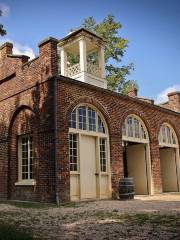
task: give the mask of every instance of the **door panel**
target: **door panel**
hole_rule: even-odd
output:
[[[109,196],[109,177],[110,176],[101,174],[100,185],[100,196],[101,200],[103,198],[108,198]]]
[[[134,179],[135,189],[135,193],[138,194],[148,194],[147,181],[146,166],[145,149],[145,145],[143,144],[135,144],[137,145],[128,146],[127,149],[127,157],[128,173],[128,177],[133,177]]]
[[[79,199],[79,174],[70,174],[70,188],[71,200],[74,201],[80,200]]]
[[[165,149],[160,149],[160,159],[161,171],[162,181],[163,191],[168,192],[174,192],[178,191],[177,181],[176,166],[175,158],[176,154],[175,153],[175,149],[173,148],[163,148]]]
[[[96,177],[95,172],[96,174],[96,141],[95,137],[82,135],[81,137],[80,148],[80,171],[81,191],[81,199],[94,198],[98,197],[97,196]]]

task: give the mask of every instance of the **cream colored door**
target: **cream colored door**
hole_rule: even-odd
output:
[[[135,144],[137,145],[128,146],[127,149],[127,155],[128,173],[128,177],[132,177],[134,178],[135,192],[137,194],[148,194],[147,179],[146,163],[145,150],[145,145],[143,144]]]
[[[97,196],[96,176],[95,174],[96,172],[96,138],[91,136],[81,135],[80,142],[80,185],[81,199],[87,199],[96,198]]]
[[[161,169],[162,181],[163,191],[166,192],[174,192],[178,191],[177,179],[176,166],[176,162],[175,158],[176,156],[175,149],[173,148],[164,148],[160,149],[160,161]]]

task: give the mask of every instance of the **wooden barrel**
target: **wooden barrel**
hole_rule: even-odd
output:
[[[124,179],[120,179],[119,184],[119,198],[123,200],[134,199],[134,193],[135,195],[134,188],[134,182],[133,178],[122,178]]]

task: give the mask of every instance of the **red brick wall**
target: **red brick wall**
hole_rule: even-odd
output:
[[[126,96],[120,96],[107,90],[105,90],[79,82],[75,80],[71,80],[66,78],[60,77],[57,83],[57,106],[58,110],[57,117],[57,129],[58,133],[57,156],[60,171],[58,183],[61,190],[60,198],[66,201],[69,197],[69,181],[68,148],[68,120],[70,116],[70,113],[77,104],[84,103],[88,103],[92,104],[102,112],[107,122],[109,130],[110,140],[110,151],[111,171],[112,179],[113,195],[116,196],[118,183],[120,177],[123,177],[123,155],[121,131],[122,124],[125,118],[130,114],[136,114],[143,120],[148,130],[150,141],[151,158],[152,168],[152,173],[155,192],[158,193],[162,191],[160,167],[160,160],[158,142],[158,134],[160,127],[163,122],[169,122],[174,128],[180,141],[180,115],[142,101]]]
[[[162,188],[160,170],[159,150],[157,138],[160,126],[164,122],[170,123],[174,128],[180,141],[180,115],[144,102],[137,99],[119,95],[87,84],[61,77],[57,80],[55,77],[57,74],[57,40],[50,38],[43,42],[39,45],[40,51],[39,57],[29,62],[26,57],[10,55],[12,50],[10,45],[6,45],[0,49],[0,112],[0,198],[6,198],[26,200],[49,201],[55,201],[56,191],[57,185],[57,194],[62,202],[70,199],[69,149],[68,148],[68,122],[71,111],[78,103],[90,103],[97,107],[103,114],[108,124],[110,139],[110,150],[113,196],[116,197],[119,177],[123,177],[123,155],[121,131],[122,123],[128,114],[134,113],[141,117],[148,129],[150,142],[153,180],[156,192],[161,192]],[[35,177],[38,184],[34,187],[14,186],[17,179],[17,168],[18,164],[17,147],[17,136],[29,132],[33,134],[35,141]],[[56,85],[56,91],[54,91]]]
[[[1,115],[0,116],[0,198],[4,198],[39,201],[55,201],[55,182],[54,137],[54,83],[51,77],[57,74],[57,40],[49,38],[44,41],[39,45],[40,51],[39,57],[27,63],[27,57],[21,56],[16,56],[12,55],[12,49],[7,49],[7,48],[12,48],[9,44],[5,44],[0,50],[0,108]],[[32,131],[35,141],[36,150],[35,159],[35,177],[37,183],[35,187],[15,186],[15,182],[17,181],[17,168],[18,164],[17,145],[17,140],[18,136]],[[31,110],[30,125],[24,115]],[[26,128],[21,128],[22,125]]]

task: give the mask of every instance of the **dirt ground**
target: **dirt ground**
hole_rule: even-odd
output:
[[[18,206],[15,204],[0,203],[0,222],[16,225],[20,229],[25,229],[33,233],[34,239],[71,240],[83,240],[120,239],[153,239],[151,240],[158,239],[162,240],[171,239],[180,239],[180,194],[174,194],[164,194],[152,196],[136,196],[134,200],[127,201],[109,200],[93,201],[89,202],[71,203],[58,207],[49,205],[49,206],[42,207],[38,205],[33,207]]]

